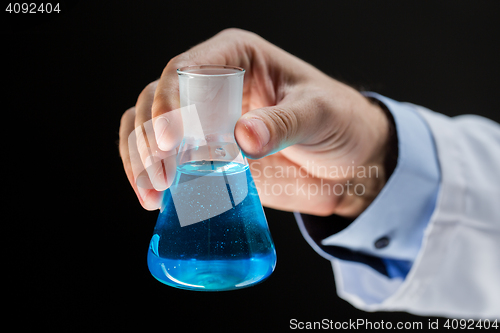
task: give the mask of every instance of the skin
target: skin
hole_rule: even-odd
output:
[[[389,135],[389,121],[383,110],[377,105],[372,103],[353,88],[331,78],[312,66],[252,33],[237,29],[228,29],[170,60],[164,69],[160,79],[148,85],[139,95],[136,105],[125,112],[121,119],[119,148],[126,174],[142,206],[148,210],[158,209],[161,199],[161,191],[169,187],[176,167],[149,160],[147,156],[152,151],[161,158],[173,155],[182,138],[181,126],[171,126],[178,121],[178,115],[171,111],[180,108],[177,69],[184,66],[202,64],[223,64],[241,67],[246,69],[241,117],[236,124],[234,134],[238,144],[249,159],[250,166],[263,206],[286,211],[295,211],[322,216],[336,214],[353,219],[365,210],[384,186],[387,177],[384,168],[384,161],[387,155]],[[152,123],[155,135],[146,140],[142,137],[129,142],[129,135],[137,128],[146,131],[144,124]],[[377,177],[352,177],[351,170],[377,168]],[[307,191],[322,187],[325,183],[342,195],[336,195],[329,191]],[[361,184],[364,191],[361,196],[354,193],[354,185]],[[332,174],[332,167],[350,172]],[[149,168],[147,173],[134,173],[134,169]],[[135,149],[139,151],[140,159],[130,155]],[[279,188],[287,190],[280,195],[273,195]]]

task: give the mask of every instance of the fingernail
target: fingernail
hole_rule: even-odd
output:
[[[168,119],[166,118],[161,117],[157,119],[156,120],[154,124],[155,137],[157,142],[158,147],[163,150],[167,150],[163,148],[165,148],[167,143],[165,141],[164,135],[170,123]]]
[[[256,135],[261,146],[262,149],[264,147],[269,143],[270,139],[270,133],[267,127],[263,121],[259,119],[255,118],[251,119],[246,119],[245,122],[245,126],[248,130],[252,131]]]

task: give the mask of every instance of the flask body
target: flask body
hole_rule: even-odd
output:
[[[180,166],[177,170],[176,179],[173,184],[164,194],[163,204],[148,251],[148,266],[154,277],[165,284],[179,288],[204,291],[215,291],[232,290],[254,285],[266,279],[274,270],[276,262],[276,253],[269,231],[263,209],[250,173],[248,165],[232,163],[214,162],[196,163],[203,168],[216,168],[211,172],[190,170],[194,165]],[[206,216],[212,216],[201,221],[195,222]],[[229,170],[223,171],[224,166]]]

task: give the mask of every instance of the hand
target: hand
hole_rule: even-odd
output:
[[[317,215],[336,214],[355,218],[370,204],[384,185],[387,177],[384,163],[387,153],[389,130],[389,121],[383,110],[352,88],[329,77],[317,69],[252,33],[237,29],[228,29],[170,60],[158,81],[149,84],[141,93],[135,106],[126,111],[121,119],[120,134],[120,151],[127,176],[143,207],[149,210],[158,209],[161,199],[161,192],[171,184],[155,181],[155,174],[161,169],[134,177],[133,167],[129,152],[128,134],[143,124],[180,107],[178,81],[176,69],[187,65],[206,64],[222,64],[238,66],[246,69],[243,97],[242,115],[235,127],[235,139],[249,160],[251,170],[263,205],[281,210],[302,212]],[[154,140],[149,137],[149,146],[137,141],[138,150],[155,148],[159,153],[174,154],[183,134],[171,126],[164,132],[159,123],[153,123],[155,132]],[[141,154],[142,167],[152,165],[147,160],[147,154]]]

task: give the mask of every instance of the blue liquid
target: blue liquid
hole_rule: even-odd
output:
[[[163,204],[148,251],[148,267],[153,276],[162,283],[178,288],[203,291],[218,291],[238,289],[251,286],[264,280],[273,272],[276,264],[276,254],[261,203],[259,198],[248,166],[233,163],[203,161],[179,166],[173,185],[164,193]]]

